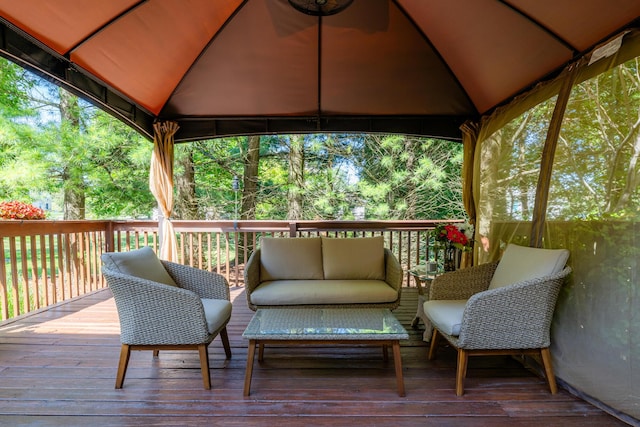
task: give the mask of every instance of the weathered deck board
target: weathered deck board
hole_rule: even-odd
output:
[[[123,390],[114,389],[116,368],[119,354],[119,329],[115,306],[107,289],[5,324],[0,329],[0,425],[41,425],[60,426],[83,425],[235,425],[258,426],[277,424],[281,427],[305,425],[396,426],[434,425],[443,426],[620,426],[626,424],[562,390],[556,396],[548,393],[545,382],[508,357],[471,358],[463,397],[454,394],[455,352],[448,348],[441,349],[435,361],[426,360],[427,346],[421,341],[422,331],[410,328],[417,300],[415,289],[405,289],[401,307],[394,313],[409,331],[410,339],[402,343],[403,367],[407,397],[399,397],[396,392],[393,362],[382,362],[380,347],[267,347],[264,362],[254,368],[251,397],[243,398],[242,393],[247,354],[247,342],[240,336],[253,313],[248,309],[242,289],[233,288],[234,310],[228,329],[234,358],[227,361],[218,338],[210,347],[212,390],[203,390],[197,352],[161,351],[159,359],[153,360],[150,352],[133,352]]]

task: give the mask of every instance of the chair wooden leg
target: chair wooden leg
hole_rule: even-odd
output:
[[[229,341],[226,325],[219,333],[222,341],[225,353],[227,359],[230,359],[232,356]]]
[[[123,385],[130,356],[131,348],[126,344],[122,344],[121,349],[119,361],[116,381],[115,388],[117,389],[121,389]]]
[[[204,386],[205,389],[210,390],[211,388],[211,384],[209,367],[208,350],[208,344],[199,344],[198,348],[200,359],[201,370]]]
[[[557,386],[553,369],[551,356],[549,348],[542,348],[540,351],[542,360],[551,394],[557,394]]]
[[[434,328],[430,346],[428,354],[428,360],[432,360],[435,358],[435,354],[437,349],[438,343],[440,337],[437,329]]]
[[[458,349],[458,360],[457,364],[456,385],[456,395],[461,397],[464,393],[464,382],[466,375],[468,359],[468,352],[463,349]]]

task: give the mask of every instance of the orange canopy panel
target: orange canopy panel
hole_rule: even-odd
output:
[[[304,0],[115,0],[103,1],[67,0],[0,0],[0,54],[83,96],[150,137],[156,120],[174,119],[179,125],[176,142],[230,135],[293,132],[400,132],[459,140],[459,126],[467,120],[475,119],[548,77],[611,36],[639,24],[640,1],[636,0],[401,0],[354,0],[341,12],[322,16],[300,12],[290,3],[305,4]],[[327,0],[330,7],[346,0]],[[305,0],[315,8],[317,0]]]

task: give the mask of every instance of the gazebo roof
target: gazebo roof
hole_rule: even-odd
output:
[[[454,139],[460,138],[459,125],[487,112],[555,73],[611,36],[639,23],[640,2],[636,0],[429,0],[355,0],[344,11],[328,16],[312,16],[297,11],[288,0],[116,0],[88,2],[84,0],[0,0],[0,54],[83,96],[150,137],[154,120],[176,120],[179,124],[176,142],[228,135],[309,132],[398,132]]]

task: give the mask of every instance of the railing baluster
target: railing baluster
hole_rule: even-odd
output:
[[[5,319],[105,287],[106,283],[101,274],[101,256],[109,244],[109,250],[118,251],[137,249],[142,246],[150,246],[158,252],[158,223],[153,221],[44,221],[0,222],[0,253],[4,257],[0,267],[0,301],[1,319]],[[291,235],[302,237],[324,236],[339,238],[382,236],[386,246],[400,259],[403,268],[407,269],[438,256],[432,251],[433,237],[431,231],[439,221],[177,221],[173,221],[179,243],[179,262],[222,273],[231,285],[239,286],[243,284],[242,270],[244,264],[258,245],[261,237],[287,237]],[[409,284],[407,275],[405,285]]]
[[[21,312],[26,313],[30,311],[30,283],[28,271],[28,250],[26,242],[26,236],[20,236],[20,251],[21,255],[19,261],[21,269],[22,289],[22,308]]]
[[[227,281],[229,282],[230,280],[229,272],[230,270],[230,247],[229,240],[230,242],[229,236],[230,236],[228,232],[225,232],[225,252],[226,250],[225,257],[225,276]]]
[[[0,237],[0,256],[2,257],[2,261],[0,264],[0,307],[2,312],[1,315],[1,319],[4,320],[8,319],[9,315],[8,294],[8,290],[6,268],[6,259],[4,239],[3,237]]]
[[[38,271],[38,264],[37,249],[36,242],[37,236],[33,235],[34,236],[29,236],[30,243],[30,247],[31,269],[34,287],[33,291],[34,305],[33,309],[39,309],[41,305],[40,296],[40,287]]]
[[[19,315],[19,298],[18,285],[17,260],[16,241],[15,237],[9,237],[10,256],[10,260],[11,282],[12,286],[13,308],[13,316]]]

